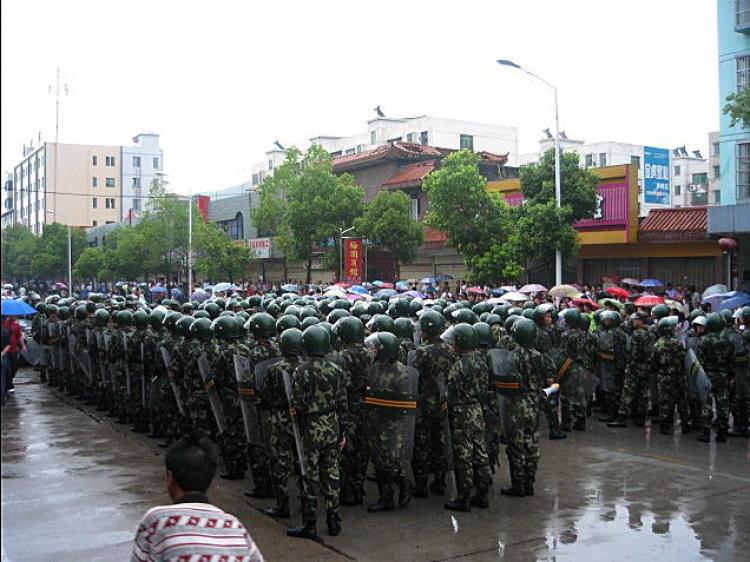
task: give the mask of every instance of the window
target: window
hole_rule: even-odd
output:
[[[139,177],[133,177],[132,187],[136,189],[140,189],[141,187],[141,178]]]
[[[750,55],[744,55],[736,58],[736,83],[737,91],[739,92],[750,85]]]
[[[696,173],[692,174],[692,182],[690,183],[695,184],[704,185],[708,183],[708,175],[705,171],[701,173]]]
[[[158,169],[159,167],[159,158],[157,157],[153,157],[153,167],[154,169]]]
[[[717,190],[713,192],[713,203],[716,204],[720,204],[721,200],[721,194],[720,190]]]
[[[253,186],[258,185],[260,182],[259,174],[258,173],[254,173],[253,175],[252,173],[252,178],[251,182]]]
[[[738,143],[736,146],[737,161],[736,165],[737,169],[737,177],[736,181],[737,185],[737,198],[741,200],[750,198],[750,143]]]
[[[422,131],[420,134],[420,144],[424,145],[428,145],[429,144],[428,137],[428,131]]]
[[[115,165],[115,157],[113,156],[105,156],[105,165],[108,166],[114,167]]]
[[[97,207],[98,209],[98,200],[95,196],[93,199],[92,197],[92,208],[96,209]]]
[[[94,227],[98,226],[98,222],[97,220],[93,220],[92,222],[92,226]]]
[[[411,204],[410,215],[413,220],[418,220],[420,211],[420,200],[416,197],[411,197]]]
[[[593,167],[593,154],[586,154],[585,157],[585,167],[588,168]]]
[[[231,240],[240,240],[244,238],[244,225],[242,213],[238,212],[234,219],[217,222],[217,225],[225,231]]]
[[[459,149],[466,149],[473,150],[473,135],[460,134],[459,145]]]
[[[274,160],[270,159],[268,161],[268,170],[271,171],[273,170],[273,161]]]
[[[735,28],[742,28],[747,27],[750,23],[750,0],[735,0]]]
[[[674,168],[674,176],[680,176],[681,172],[681,168],[679,165],[675,165]]]
[[[107,187],[115,187],[115,178],[111,177],[107,177],[105,181],[106,188]]]
[[[370,143],[371,145],[375,145],[377,140],[377,136],[376,131],[371,131],[370,134]]]
[[[138,211],[142,210],[141,209],[141,202],[140,198],[134,198],[132,201],[132,209]]]
[[[716,143],[712,143],[712,155],[715,156],[719,156],[720,154],[720,143],[718,142],[714,142]]]
[[[109,220],[104,223],[106,224],[112,224],[115,222],[113,221]]]
[[[114,209],[115,207],[115,199],[113,198],[105,198],[105,207],[108,209]]]
[[[605,153],[600,153],[599,156],[599,165],[600,167],[607,166],[607,154]]]
[[[361,153],[364,149],[364,145],[360,144],[359,143],[356,147],[356,153]]]
[[[139,156],[133,156],[132,159],[133,163],[133,167],[138,168],[142,167],[141,166],[141,157]]]
[[[407,133],[406,139],[408,143],[413,143],[415,138],[415,133]]]
[[[675,188],[675,194],[676,196],[680,196],[681,194],[681,187],[680,185],[676,185]]]
[[[98,156],[94,155],[92,157],[92,164],[93,166],[97,166],[97,157]]]
[[[640,156],[634,155],[632,155],[631,158],[631,164],[635,167],[639,169],[640,167]]]
[[[98,187],[98,179],[95,175],[93,178],[92,176],[92,187]]]
[[[355,148],[348,148],[350,149],[346,149],[345,152],[346,155],[353,154],[355,153]]]
[[[713,178],[716,179],[720,178],[721,177],[720,166],[716,165],[715,165],[712,167],[713,171]]]

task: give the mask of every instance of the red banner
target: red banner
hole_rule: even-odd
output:
[[[363,248],[362,239],[344,239],[344,266],[343,273],[344,281],[353,284],[361,284],[363,277]]]

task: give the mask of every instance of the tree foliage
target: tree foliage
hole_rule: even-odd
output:
[[[725,104],[723,108],[723,113],[730,115],[730,126],[733,127],[739,122],[743,128],[750,128],[750,87],[744,87],[741,91],[729,94],[725,100]]]
[[[226,233],[214,224],[208,223],[201,230],[199,235],[195,241],[195,269],[199,272],[212,280],[233,282],[242,277],[251,258],[250,248],[242,244],[233,242]]]
[[[104,251],[98,248],[89,247],[83,251],[76,261],[73,272],[74,277],[79,280],[94,280],[98,278],[104,269],[105,259],[105,255]]]
[[[20,225],[14,225],[2,231],[2,279],[15,279],[24,280],[30,278],[32,274],[31,269],[31,261],[33,257],[36,246],[37,238],[26,228]]]
[[[404,263],[408,264],[414,261],[417,250],[424,240],[422,228],[419,222],[411,218],[410,199],[406,194],[400,191],[381,191],[373,201],[366,205],[366,210],[363,216],[355,220],[356,232],[372,240],[390,252],[395,262],[395,275],[396,279],[400,278],[400,265]]]

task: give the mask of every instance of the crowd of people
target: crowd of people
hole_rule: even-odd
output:
[[[533,495],[539,452],[540,414],[544,414],[550,439],[564,439],[571,431],[584,431],[597,420],[613,428],[650,423],[663,434],[696,432],[700,442],[716,441],[723,444],[731,436],[748,437],[750,306],[712,312],[688,295],[675,293],[663,302],[637,300],[625,291],[598,302],[596,287],[574,297],[542,292],[506,301],[486,290],[458,289],[458,295],[436,293],[434,299],[393,292],[351,301],[343,288],[315,295],[308,291],[229,296],[218,293],[198,304],[163,298],[157,305],[134,294],[107,297],[91,292],[86,299],[51,296],[37,303],[31,334],[42,350],[41,379],[100,408],[138,432],[147,432],[167,447],[185,435],[210,436],[221,452],[224,479],[244,479],[249,468],[252,484],[246,495],[276,500],[264,513],[277,518],[290,518],[289,481],[298,476],[302,525],[287,529],[290,536],[315,539],[319,495],[324,498],[328,534],[341,532],[341,507],[364,504],[364,480],[372,463],[380,496],[366,508],[373,513],[405,508],[411,499],[452,493],[444,508],[461,511],[488,508],[488,493],[504,445],[510,482],[500,492],[513,498]]]

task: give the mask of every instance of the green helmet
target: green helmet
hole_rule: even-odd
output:
[[[477,337],[472,325],[467,323],[458,323],[453,328],[454,345],[460,350],[468,350],[475,349],[477,344]]]
[[[326,321],[333,325],[340,319],[345,317],[350,316],[350,313],[346,310],[342,308],[336,308],[329,313],[326,319]]]
[[[291,327],[282,332],[280,338],[280,350],[283,355],[288,356],[298,356],[302,355],[303,349],[302,339],[303,337],[303,332],[299,329],[295,327]]]
[[[340,319],[333,327],[333,331],[344,344],[361,343],[364,338],[364,327],[361,321],[355,317],[349,316]]]
[[[307,316],[302,320],[301,324],[301,328],[303,332],[310,326],[318,324],[321,321],[315,316]]]
[[[304,319],[309,318],[313,318],[318,319],[318,312],[315,307],[310,305],[305,305],[302,309],[300,313],[300,319],[304,321]]]
[[[609,310],[604,310],[600,316],[601,323],[604,328],[613,327],[617,325],[619,317],[619,315],[617,312]],[[607,324],[608,321],[611,324]]]
[[[49,315],[57,315],[59,310],[58,306],[54,304],[50,304],[46,305],[46,314]]]
[[[273,319],[274,318],[280,314],[281,310],[280,306],[275,303],[276,302],[271,302],[266,308],[266,313],[270,315]]]
[[[658,321],[657,328],[657,334],[660,336],[664,336],[673,335],[675,326],[677,326],[678,320],[676,316],[667,316],[662,318]]]
[[[166,314],[160,310],[153,310],[149,316],[149,323],[152,329],[159,331],[163,328]]]
[[[445,321],[441,314],[432,310],[428,310],[419,316],[419,321],[422,334],[428,337],[437,337],[444,331]]]
[[[367,314],[373,317],[378,314],[382,314],[384,311],[382,304],[379,302],[370,302],[367,306]]]
[[[410,340],[413,340],[414,334],[414,324],[409,318],[403,317],[399,317],[394,322],[394,333],[397,337]]]
[[[368,327],[370,327],[371,331],[381,332],[381,331],[394,333],[394,322],[392,318],[384,314],[377,314],[371,319]]]
[[[724,326],[724,321],[722,315],[718,312],[711,312],[707,317],[706,329],[710,332],[720,332]]]
[[[301,316],[301,308],[295,304],[289,304],[284,308],[283,313],[285,315],[292,315],[298,318]]]
[[[723,319],[726,326],[732,326],[734,323],[734,319],[732,311],[729,309],[722,309],[722,310],[718,312],[721,314]]]
[[[205,310],[198,310],[193,313],[193,317],[197,319],[200,318],[211,319],[210,314]]]
[[[523,303],[523,308],[524,310],[529,309],[533,309],[537,306],[531,301],[527,301]]]
[[[133,324],[137,329],[142,330],[148,326],[149,322],[149,315],[143,310],[137,310],[132,316]]]
[[[252,315],[249,320],[245,324],[245,328],[253,334],[256,339],[265,339],[270,338],[276,335],[276,324],[272,315],[261,312]]]
[[[658,304],[652,308],[652,313],[657,320],[661,319],[669,315],[669,309],[666,304]]]
[[[227,316],[234,317],[235,315],[235,313],[233,311],[229,310],[224,310],[219,314],[220,318],[222,316]]]
[[[184,337],[190,337],[190,326],[194,323],[195,319],[191,316],[183,315],[176,321],[175,328],[178,334]]]
[[[330,346],[333,347],[337,341],[337,337],[333,330],[333,326],[329,323],[325,321],[322,321],[315,325],[324,328],[328,332],[330,339]]]
[[[502,304],[494,307],[490,312],[499,316],[503,321],[507,318],[508,310],[512,307],[508,304]]]
[[[472,306],[471,309],[474,313],[474,314],[478,316],[484,313],[487,313],[491,311],[493,307],[492,305],[486,302],[481,302]]]
[[[96,308],[96,303],[91,301],[89,301],[85,303],[86,314],[92,314],[96,312],[97,306]]]
[[[525,318],[521,318],[512,326],[512,337],[517,344],[523,347],[531,347],[536,342],[536,327],[533,321]]]
[[[204,310],[208,313],[211,319],[215,319],[221,314],[221,310],[217,303],[213,302],[208,302],[205,306]]]
[[[212,335],[212,322],[207,318],[194,318],[190,325],[189,330],[191,336],[202,340],[209,339]]]
[[[507,309],[507,314],[506,318],[511,315],[522,316],[523,310],[524,309],[514,306],[511,307]]]
[[[335,300],[331,304],[331,308],[334,309],[340,309],[348,311],[350,309],[351,305],[350,301],[343,299],[340,298]]]
[[[87,317],[86,309],[85,305],[80,305],[75,308],[74,315],[74,317],[78,320],[83,320]]]
[[[582,312],[579,316],[579,320],[577,324],[580,329],[584,331],[589,331],[591,323],[591,319],[590,315]]]
[[[215,334],[219,337],[226,339],[234,339],[239,336],[239,332],[237,322],[233,317],[225,316],[221,316],[212,321],[212,327]]]
[[[532,320],[538,325],[543,325],[545,316],[548,314],[552,315],[553,311],[553,305],[549,303],[545,303],[537,306],[533,309]]]
[[[164,320],[164,325],[167,330],[171,332],[175,332],[177,323],[182,317],[181,313],[174,311],[170,311],[165,315]]]
[[[416,317],[421,310],[423,309],[423,305],[420,301],[416,299],[412,299],[409,303],[409,316]]]
[[[705,312],[701,309],[699,308],[695,308],[697,309],[692,310],[689,318],[691,322],[696,319],[696,318],[701,316],[705,316]]]
[[[235,321],[237,329],[237,337],[241,338],[247,336],[247,329],[244,327],[249,318],[247,319],[238,315],[234,315],[236,316],[230,317]]]
[[[67,306],[60,306],[58,312],[58,317],[62,320],[66,320],[70,318],[70,308]]]
[[[470,309],[466,308],[461,308],[453,312],[452,316],[453,322],[459,324],[463,323],[467,324],[472,325],[477,322],[477,318],[475,314]]]
[[[109,323],[110,315],[108,311],[104,309],[98,309],[95,314],[95,321],[98,326],[105,326]]]
[[[181,305],[181,312],[184,314],[188,315],[192,315],[195,309],[194,305],[190,302],[187,302]]]
[[[214,300],[214,301],[218,307],[222,310],[226,310],[226,299],[222,298],[223,297],[219,297]]]
[[[398,358],[400,345],[396,335],[389,332],[378,332],[369,336],[365,341],[366,347],[376,353],[376,360],[383,361],[393,361]]]
[[[744,320],[750,320],[750,306],[746,306],[742,308],[741,313],[741,318]]]
[[[393,317],[396,318],[409,317],[409,301],[404,298],[400,298],[395,300],[393,304]]]
[[[496,314],[490,313],[485,317],[485,318],[484,322],[491,326],[497,324],[502,324],[502,320],[500,316]]]
[[[524,308],[522,312],[522,317],[533,321],[534,313],[534,309],[528,308]]]
[[[330,335],[324,327],[317,325],[312,325],[303,332],[302,341],[303,349],[307,355],[316,356],[322,356],[329,352],[330,346]]]
[[[121,311],[116,315],[115,320],[118,326],[122,328],[128,327],[132,325],[133,317],[132,313],[126,310],[125,311]]]
[[[512,314],[514,315],[509,315],[506,319],[505,324],[505,328],[506,332],[510,333],[512,330],[514,325],[518,320],[524,318],[520,315]]]
[[[707,324],[707,317],[704,315],[698,315],[690,322],[691,326],[693,326],[697,325],[702,326],[705,328]]]
[[[489,323],[479,322],[475,324],[474,323],[473,328],[475,332],[478,347],[492,347],[493,343],[492,331]]]
[[[301,327],[301,323],[299,319],[296,315],[286,313],[276,321],[276,329],[277,333],[281,334],[286,330],[294,328],[298,329]],[[290,309],[287,307],[287,311]]]
[[[40,302],[35,306],[37,313],[41,314],[45,314],[46,310],[46,304],[42,302]]]

